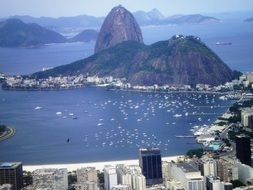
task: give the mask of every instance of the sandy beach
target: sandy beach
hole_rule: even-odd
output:
[[[139,163],[140,162],[136,159],[137,160],[129,160],[111,161],[98,162],[82,163],[64,164],[57,164],[39,165],[25,165],[23,166],[23,170],[27,171],[31,171],[31,172],[37,169],[50,168],[58,168],[56,169],[63,168],[67,168],[68,171],[73,171],[79,168],[84,167],[94,167],[98,170],[102,171],[105,165],[114,165],[114,166],[118,164],[133,165],[138,165]],[[177,155],[179,156],[162,157],[162,161],[176,161],[181,155]]]

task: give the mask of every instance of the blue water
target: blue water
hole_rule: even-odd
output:
[[[176,34],[193,35],[198,36],[214,51],[220,56],[222,60],[232,68],[244,72],[253,71],[253,30],[252,23],[247,23],[240,19],[226,19],[221,23],[197,24],[174,25],[166,26],[146,27],[142,28],[143,37],[146,44],[150,44],[162,40],[167,40]],[[92,55],[94,51],[94,41],[89,43],[70,43],[56,44],[39,48],[31,49],[23,48],[0,48],[0,72],[11,74],[27,74],[42,70],[43,67],[53,67],[72,62]],[[232,46],[218,46],[214,44],[221,41],[222,42],[231,42]]]
[[[107,90],[98,88],[84,88],[82,89],[55,91],[6,91],[0,90],[0,100],[1,102],[0,113],[1,122],[13,126],[17,129],[16,135],[12,138],[0,143],[0,160],[9,161],[15,161],[20,160],[27,164],[52,163],[62,163],[126,159],[132,159],[137,158],[137,153],[138,147],[147,147],[152,146],[159,147],[164,155],[172,155],[185,154],[188,149],[199,147],[195,143],[194,139],[189,139],[176,138],[175,135],[191,135],[190,128],[196,125],[209,124],[213,122],[217,116],[215,113],[223,113],[231,102],[219,100],[217,95],[205,95],[181,93],[172,94],[132,92]],[[38,106],[43,107],[39,111],[34,108]],[[180,113],[183,117],[173,117]],[[56,112],[62,112],[62,115],[57,115]],[[70,143],[66,142],[69,137]],[[78,119],[73,119],[74,115]]]
[[[223,20],[223,23],[195,24],[176,25],[170,26],[152,27],[148,27],[142,30],[144,38],[147,44],[150,44],[160,40],[165,40],[176,34],[190,35],[194,35],[200,37],[202,41],[218,55],[231,69],[240,71],[245,72],[253,71],[253,24],[244,22],[241,20],[229,20]],[[230,42],[233,44],[230,46],[218,46],[214,44],[217,42]]]
[[[18,133],[12,138],[0,143],[0,161],[22,161],[27,164],[46,163],[61,163],[126,159],[137,158],[137,149],[141,146],[156,146],[162,149],[162,155],[184,154],[188,149],[198,147],[192,139],[184,139],[176,138],[175,135],[191,135],[190,129],[195,125],[210,124],[216,119],[217,115],[223,113],[232,102],[219,100],[217,96],[179,93],[175,94],[144,93],[120,91],[112,91],[96,88],[84,88],[82,89],[55,91],[6,91],[0,90],[0,123],[4,123],[16,128]],[[244,72],[253,70],[253,28],[251,23],[244,23],[240,20],[226,20],[221,23],[212,24],[148,27],[142,28],[145,43],[150,44],[160,40],[165,40],[176,34],[197,35],[212,49],[232,68]],[[45,67],[53,67],[71,62],[93,54],[94,42],[90,43],[84,43],[56,44],[35,49],[19,48],[0,48],[0,72],[12,74],[26,74],[41,70]],[[218,41],[232,42],[232,46],[215,46]],[[182,114],[182,117],[172,117],[176,114]],[[39,110],[34,109],[38,106],[43,108]],[[56,112],[62,112],[62,115],[57,115]],[[65,142],[69,137],[70,143]],[[186,111],[189,115],[185,116]]]
[[[0,71],[9,74],[29,74],[35,72],[40,71],[44,68],[53,67],[73,62],[89,56],[93,54],[94,42],[84,43],[64,43],[54,44],[38,48],[0,48]]]

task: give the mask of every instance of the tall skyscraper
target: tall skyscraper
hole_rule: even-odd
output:
[[[236,144],[236,156],[240,161],[241,163],[251,166],[251,151],[250,142],[250,138],[246,136],[240,135],[241,136],[237,136],[235,140]]]
[[[162,183],[162,169],[161,154],[159,149],[157,148],[142,148],[140,149],[139,150],[139,164],[142,170],[142,174],[146,177],[146,184],[149,186]]]
[[[13,190],[18,190],[22,189],[23,185],[23,174],[22,163],[18,162],[9,163],[5,162],[6,163],[0,163],[0,185],[6,184],[10,184],[11,185]]]

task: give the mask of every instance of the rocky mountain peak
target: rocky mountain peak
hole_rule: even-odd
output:
[[[95,53],[99,52],[99,51],[113,46],[124,41],[136,41],[142,43],[143,43],[143,39],[142,35],[141,30],[133,15],[126,9],[122,6],[120,5],[118,6],[113,8],[107,16],[100,30],[95,47]]]

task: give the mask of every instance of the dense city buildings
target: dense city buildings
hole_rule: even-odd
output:
[[[5,163],[0,163],[0,185],[7,184],[11,185],[12,189],[13,190],[18,190],[22,189],[23,185],[23,170],[22,163],[18,162],[3,162]]]
[[[162,183],[162,169],[161,154],[159,149],[157,148],[142,148],[140,149],[139,150],[139,164],[142,170],[143,175],[146,177],[146,183],[148,186]]]
[[[250,138],[246,136],[237,136],[235,140],[236,146],[236,156],[240,161],[241,163],[251,166],[251,153]]]
[[[33,171],[32,175],[33,179],[33,188],[36,189],[44,189],[63,190],[67,190],[68,188],[68,174],[67,169],[38,169],[34,171]]]

